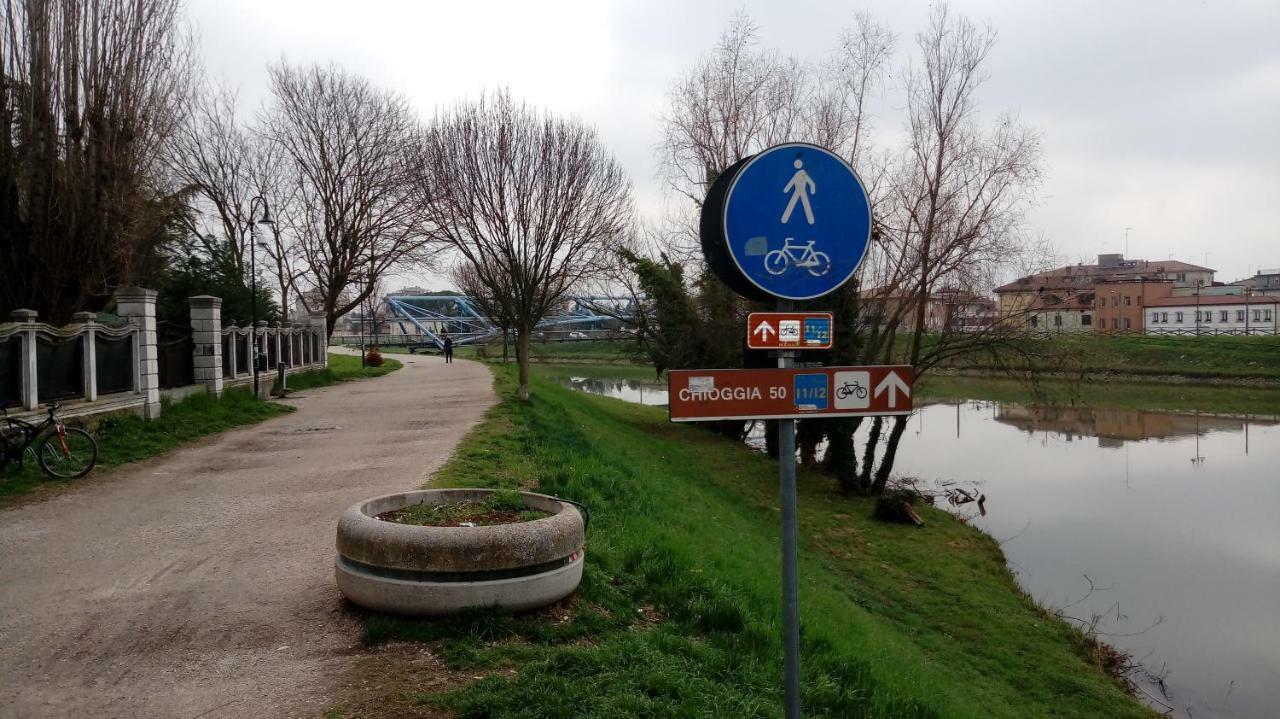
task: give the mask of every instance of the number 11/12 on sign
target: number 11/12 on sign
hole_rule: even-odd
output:
[[[898,415],[912,412],[913,372],[909,365],[731,370],[670,370],[668,377],[670,421],[678,422],[738,419],[783,419],[787,418]]]

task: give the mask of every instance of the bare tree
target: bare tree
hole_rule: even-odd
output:
[[[187,219],[187,229],[207,254],[225,251],[237,267],[242,269],[250,243],[249,199],[256,193],[251,181],[253,142],[251,135],[237,121],[237,99],[235,90],[216,84],[194,95],[184,109],[183,117],[165,146],[164,158],[172,183],[193,195],[191,205],[195,211]]]
[[[1010,324],[997,323],[969,332],[950,325],[943,307],[941,319],[928,316],[938,305],[940,291],[955,297],[984,296],[1002,267],[1017,258],[1024,244],[1022,229],[1024,213],[1041,178],[1039,135],[1009,115],[1000,116],[989,129],[979,123],[976,93],[986,78],[984,64],[996,40],[996,32],[951,14],[946,4],[935,7],[928,28],[917,37],[921,65],[907,71],[908,140],[900,159],[889,169],[885,200],[877,206],[879,243],[876,261],[868,270],[879,280],[880,310],[870,347],[886,361],[902,358],[914,367],[917,378],[953,356],[992,349],[1010,338]],[[907,418],[895,418],[874,476],[869,478],[884,421],[873,421],[862,470],[870,492],[881,492],[889,477]],[[896,335],[905,326],[905,338]]]
[[[437,117],[422,145],[422,183],[432,197],[432,218],[439,237],[453,247],[491,294],[504,296],[516,335],[520,398],[528,399],[529,339],[535,326],[585,277],[589,276],[627,227],[632,211],[630,185],[619,163],[610,155],[594,130],[576,121],[553,118],[514,101],[506,91],[458,105]]]
[[[810,65],[758,48],[754,26],[743,17],[735,18],[715,49],[672,87],[660,155],[671,186],[696,202],[716,175],[735,161],[784,140],[808,140],[848,158],[867,187],[872,206],[873,243],[853,285],[833,294],[828,301],[840,319],[840,346],[833,359],[843,362],[910,362],[919,375],[958,355],[995,349],[1010,342],[1010,324],[962,327],[955,320],[969,307],[982,303],[998,274],[1023,255],[1022,217],[1040,176],[1038,136],[1007,115],[984,127],[977,111],[976,92],[985,78],[984,63],[996,37],[940,6],[917,39],[920,61],[905,72],[907,139],[900,148],[872,144],[870,100],[884,87],[895,42],[888,30],[861,13],[841,35],[838,50],[822,64]],[[872,420],[856,478],[841,470],[843,487],[862,492],[880,492],[891,472],[906,419],[892,419],[887,442],[880,442],[885,420]],[[858,465],[851,437],[861,423],[853,420],[833,422],[825,430],[849,468]],[[697,235],[677,231],[675,245]]]
[[[318,299],[308,304],[306,292],[298,293],[309,311],[324,311],[330,333],[338,317],[361,305],[376,285],[377,279],[408,263],[426,260],[431,241],[423,222],[424,195],[411,166],[411,148],[419,126],[402,96],[376,88],[365,79],[349,74],[337,66],[297,68],[283,62],[268,69],[275,103],[263,118],[262,135],[279,146],[294,184],[287,227],[295,239],[300,278],[292,283],[298,289],[310,289]],[[345,291],[363,276],[362,289],[352,296]]]
[[[259,228],[258,242],[263,254],[266,268],[272,275],[279,296],[282,320],[288,321],[291,311],[290,298],[301,298],[297,285],[307,277],[307,266],[302,260],[302,244],[297,241],[298,216],[301,209],[299,201],[300,184],[296,180],[293,166],[280,145],[260,135],[253,135],[250,148],[249,180],[256,194],[266,199],[274,215],[274,224],[268,228]]]
[[[869,113],[868,98],[881,86],[894,37],[865,14],[856,15],[853,26],[843,33],[840,50],[821,64],[808,63],[761,46],[756,25],[746,15],[735,15],[715,47],[668,90],[667,108],[662,117],[663,139],[657,151],[663,175],[672,191],[693,201],[679,208],[666,251],[692,260],[691,248],[697,245],[697,212],[710,185],[728,166],[773,145],[798,139],[814,143],[844,155],[855,167],[865,149]]]
[[[192,43],[181,27],[181,0],[30,0],[0,4],[0,212],[0,263],[6,270],[0,289],[0,310],[28,305],[54,321],[67,320],[72,312],[100,305],[114,287],[143,276],[182,205],[158,192],[155,162],[162,144],[171,133],[193,73]]]

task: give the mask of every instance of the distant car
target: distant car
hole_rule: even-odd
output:
[[[587,339],[587,335],[583,332],[577,331],[568,333],[568,339]]]

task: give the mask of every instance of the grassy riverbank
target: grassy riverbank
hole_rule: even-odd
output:
[[[1032,357],[1031,368],[1035,370],[1094,375],[1122,374],[1127,375],[1195,379],[1280,381],[1280,336],[1184,336],[1064,334],[1058,337],[1026,339],[1021,342],[1021,348]],[[974,355],[959,358],[952,366],[965,369],[987,369],[995,366],[990,357]],[[1005,363],[1018,367],[1021,357],[1017,352],[1007,352],[1003,358]]]
[[[918,384],[917,401],[984,400],[1030,405],[1083,406],[1097,408],[1280,416],[1280,388],[1131,382],[1086,379],[1078,382],[1042,381],[1032,384],[1020,380],[984,377],[950,376],[931,372]]]
[[[218,398],[202,393],[194,394],[176,402],[164,402],[160,417],[150,422],[128,411],[90,418],[83,425],[94,434],[99,446],[99,459],[96,467],[88,476],[75,480],[61,480],[44,475],[35,464],[25,463],[21,471],[7,470],[0,476],[0,506],[30,495],[64,488],[75,483],[92,481],[100,473],[120,465],[148,458],[177,448],[207,436],[245,425],[253,424],[292,411],[291,407],[254,398],[248,389],[231,389]]]
[[[497,389],[504,399],[462,445],[432,485],[531,487],[584,502],[592,511],[585,580],[576,599],[555,610],[513,619],[486,613],[449,621],[412,621],[373,616],[366,621],[366,639],[373,644],[396,638],[431,641],[430,658],[444,663],[429,686],[403,679],[421,661],[387,663],[396,647],[364,656],[371,669],[329,717],[432,716],[442,708],[459,717],[775,717],[780,715],[780,651],[778,639],[778,518],[775,465],[762,455],[695,427],[669,424],[664,411],[571,392],[536,372],[531,403],[512,401],[513,368],[497,367]],[[810,717],[1153,717],[1094,666],[1086,639],[1026,599],[1005,567],[995,541],[940,511],[925,509],[927,526],[919,528],[875,522],[870,502],[840,497],[830,477],[802,474],[800,507],[805,716]]]

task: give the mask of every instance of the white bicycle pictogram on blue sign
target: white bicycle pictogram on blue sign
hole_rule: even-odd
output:
[[[831,268],[830,258],[826,253],[814,250],[815,240],[804,244],[794,242],[792,238],[786,238],[782,249],[774,250],[766,254],[764,260],[765,270],[772,275],[781,275],[791,266],[800,269],[805,269],[815,277],[820,277],[826,274]]]

